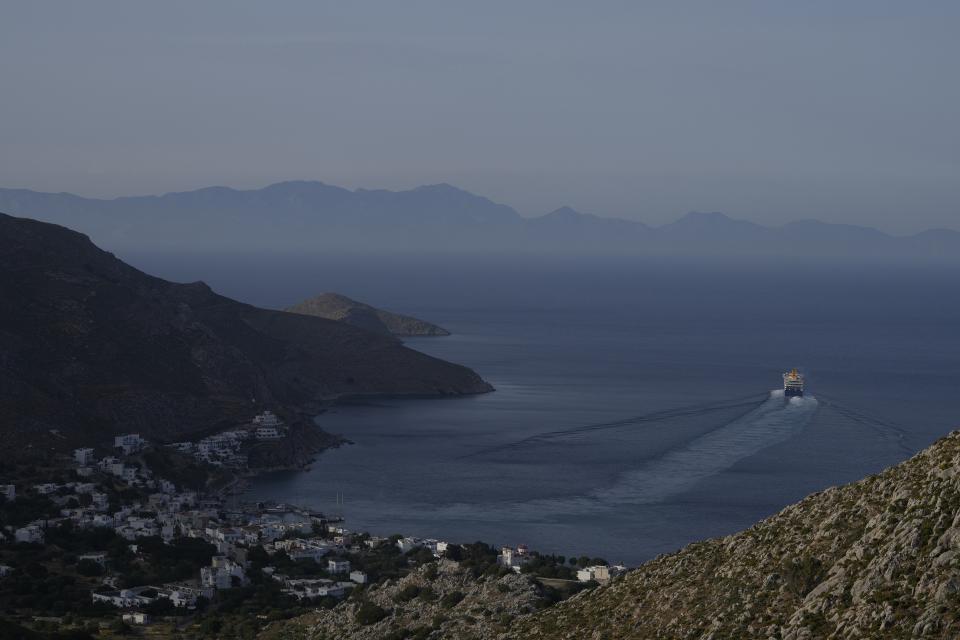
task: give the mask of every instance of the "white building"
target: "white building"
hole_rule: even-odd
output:
[[[218,590],[225,589],[229,589],[233,587],[232,577],[229,572],[222,571],[212,567],[202,567],[200,571],[200,579],[203,586],[211,587]]]
[[[396,544],[402,553],[406,553],[416,548],[422,547],[423,543],[420,539],[411,537],[405,537],[397,540]]]
[[[346,560],[331,559],[328,560],[327,571],[334,574],[345,573],[350,573],[350,562]]]
[[[519,573],[521,569],[530,559],[526,545],[520,545],[515,549],[508,546],[502,547],[500,556],[498,558],[498,563],[503,566],[511,569]]]
[[[107,494],[98,492],[91,493],[92,502],[91,506],[96,510],[101,511],[106,511],[109,507],[109,497]]]
[[[139,625],[145,625],[150,624],[151,620],[149,615],[143,612],[122,613],[122,619],[124,623]]]
[[[349,576],[351,581],[357,584],[365,584],[368,582],[368,578],[367,574],[359,570],[355,570],[350,572]]]
[[[293,579],[282,576],[274,575],[274,579],[283,583],[286,587],[285,592],[299,599],[308,599],[322,597],[342,598],[348,588],[352,588],[356,585],[351,582],[336,582],[326,579]]]
[[[94,448],[79,448],[74,450],[74,461],[80,466],[86,466],[91,465],[94,461]]]
[[[114,440],[114,447],[122,450],[125,455],[127,455],[142,450],[147,443],[139,434],[126,434],[124,435],[116,436]]]
[[[267,410],[262,414],[255,416],[252,421],[254,436],[259,440],[277,439],[283,437],[284,427],[284,423],[271,411]]]
[[[99,602],[104,602],[118,608],[126,608],[137,607],[154,602],[156,598],[141,595],[141,591],[146,591],[150,587],[138,587],[134,588],[103,592],[91,592],[91,598],[94,603]]]
[[[203,586],[210,587],[217,589],[228,589],[233,587],[233,579],[237,578],[242,584],[247,580],[242,565],[224,556],[214,556],[211,561],[211,566],[201,568],[201,583]]]
[[[198,595],[201,595],[194,589],[183,587],[177,587],[170,590],[169,598],[174,605],[174,606],[184,608],[195,608]]]
[[[330,549],[322,546],[305,546],[288,550],[287,553],[292,560],[297,561],[309,559],[316,563],[320,563],[325,555],[330,552]]]
[[[16,498],[16,488],[14,484],[5,484],[0,486],[0,496],[4,497],[6,501],[14,501]]]
[[[114,521],[112,516],[105,514],[96,514],[91,521],[91,526],[96,527],[114,527]]]
[[[81,495],[84,494],[91,494],[95,491],[96,487],[96,483],[83,483],[77,482],[73,487],[74,492]]]
[[[97,552],[95,553],[91,553],[85,554],[78,556],[78,561],[89,560],[98,564],[101,566],[106,566],[106,553],[102,552]]]
[[[15,542],[24,543],[44,543],[44,532],[42,528],[36,524],[32,524],[15,530]]]
[[[283,436],[276,428],[266,427],[258,427],[255,431],[255,437],[259,440],[269,440],[282,438]]]
[[[269,410],[267,410],[251,419],[254,427],[271,427],[276,428],[280,427],[283,423],[276,414]]]
[[[440,557],[445,552],[449,546],[447,542],[434,539],[427,539],[423,541],[423,546],[430,550],[436,557]]]
[[[581,582],[595,581],[603,584],[609,582],[610,579],[622,573],[626,568],[621,565],[608,566],[602,565],[595,565],[580,569],[577,573],[577,579]]]
[[[244,538],[244,533],[239,529],[228,527],[223,528],[209,529],[206,532],[215,540],[228,543],[234,543],[241,542]]]

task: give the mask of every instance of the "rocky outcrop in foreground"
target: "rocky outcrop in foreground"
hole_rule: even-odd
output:
[[[580,593],[549,608],[539,609],[536,586],[523,575],[474,579],[452,562],[441,561],[439,578],[430,580],[425,567],[398,582],[371,588],[365,597],[386,615],[379,622],[362,624],[359,600],[273,626],[267,637],[317,640],[382,638],[459,639],[731,640],[904,639],[909,638],[952,639],[960,637],[960,431],[956,431],[906,462],[855,483],[819,492],[740,533],[693,544],[675,553],[657,558],[602,587]],[[409,586],[431,589],[431,598],[397,604]],[[443,609],[443,596],[459,590],[466,596],[451,610]]]
[[[381,310],[336,293],[325,293],[301,302],[285,309],[289,312],[330,319],[339,321],[380,334],[402,337],[429,336],[445,336],[450,335],[449,331],[428,322],[412,317]]]
[[[440,560],[435,564],[428,564],[400,579],[371,587],[359,597],[352,598],[330,610],[322,610],[268,627],[260,636],[264,640],[364,640],[446,638],[484,640],[500,637],[517,616],[528,614],[539,605],[541,597],[535,582],[525,576],[511,574],[499,577],[495,575],[475,577],[469,570],[450,560]]]
[[[177,284],[144,274],[93,245],[86,236],[59,226],[0,214],[0,391],[1,450],[11,454],[100,443],[118,432],[136,432],[160,442],[193,437],[249,420],[254,413],[268,407],[287,418],[315,414],[323,403],[342,396],[382,394],[429,396],[477,393],[493,389],[473,371],[403,347],[397,340],[326,319],[258,308],[218,295],[203,283]]]
[[[754,638],[788,640],[884,638],[960,638],[960,432],[955,432],[908,461],[856,483],[817,493],[740,533],[691,545],[676,553],[657,558],[606,587],[584,593],[539,614],[519,621],[510,631],[510,638],[681,639],[713,640]]]

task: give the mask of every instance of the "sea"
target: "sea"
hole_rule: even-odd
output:
[[[528,256],[188,255],[121,255],[150,273],[181,281],[204,280],[224,295],[278,309],[320,292],[336,291],[374,305],[426,319],[452,331],[451,337],[405,339],[407,347],[473,368],[497,389],[490,394],[444,399],[382,399],[333,407],[315,418],[319,427],[347,438],[351,444],[323,452],[308,470],[272,473],[255,479],[244,499],[295,502],[344,517],[351,530],[503,545],[525,544],[542,552],[595,557],[631,566],[694,541],[739,531],[813,492],[862,478],[906,459],[960,425],[960,271],[933,267],[762,262],[748,263]],[[795,366],[807,377],[804,398],[783,398],[781,373]]]

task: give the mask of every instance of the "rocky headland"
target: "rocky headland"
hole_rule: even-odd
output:
[[[379,309],[336,293],[324,293],[301,302],[285,309],[289,312],[330,319],[342,322],[380,334],[401,337],[434,336],[447,336],[451,333],[443,328],[420,319]]]
[[[323,318],[258,308],[218,295],[202,282],[179,284],[149,276],[95,246],[86,236],[60,226],[0,214],[0,421],[5,425],[2,449],[12,455],[68,450],[72,447],[107,442],[114,434],[136,432],[158,443],[194,438],[249,421],[254,414],[269,407],[284,416],[315,415],[325,404],[346,395],[398,395],[437,396],[480,393],[492,390],[474,371],[403,347],[396,339]]]

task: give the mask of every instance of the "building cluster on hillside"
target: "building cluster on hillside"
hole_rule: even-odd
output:
[[[106,591],[96,591],[91,594],[93,602],[103,602],[119,608],[134,608],[143,606],[162,599],[169,600],[175,607],[190,609],[196,608],[198,597],[210,598],[214,594],[211,589],[200,588],[184,585],[171,585],[157,586],[146,585],[125,589]]]
[[[344,557],[364,554],[364,546],[373,549],[389,543],[402,553],[425,549],[439,559],[451,545],[433,538],[356,536],[338,520],[290,505],[249,505],[227,509],[223,496],[204,496],[155,475],[147,465],[148,455],[139,455],[152,446],[137,434],[116,436],[112,453],[99,458],[93,448],[77,448],[71,457],[79,480],[70,482],[47,482],[19,488],[12,484],[0,484],[0,502],[17,500],[21,493],[44,497],[55,504],[60,514],[0,531],[0,542],[43,544],[49,530],[68,524],[74,529],[109,528],[128,542],[128,549],[138,555],[146,537],[169,544],[183,538],[201,539],[217,549],[207,566],[200,567],[194,578],[175,583],[118,588],[119,576],[112,575],[107,552],[94,550],[76,555],[78,562],[95,563],[106,573],[102,586],[91,593],[91,600],[128,611],[124,615],[136,624],[147,624],[149,617],[136,609],[166,599],[176,608],[195,609],[199,598],[212,598],[220,591],[250,584],[250,551],[259,548],[272,559],[261,571],[281,585],[284,592],[300,600],[329,597],[341,598],[358,585],[367,584],[368,576]],[[281,437],[286,427],[269,411],[255,417],[248,428],[224,432],[195,443],[182,443],[177,447],[186,450],[186,444],[206,462],[227,464],[236,444],[254,439],[268,440]],[[518,572],[532,557],[526,546],[502,547],[498,563]],[[578,572],[580,581],[606,582],[623,567],[589,566]],[[310,577],[286,575],[276,567],[289,566],[289,561],[316,563],[316,572]],[[0,578],[14,570],[5,564],[0,567]]]
[[[264,441],[273,441],[283,438],[289,430],[284,422],[272,412],[268,410],[253,418],[247,427],[225,431],[206,437],[196,442],[184,441],[171,444],[170,446],[183,453],[191,455],[202,463],[225,468],[242,468],[247,465],[248,459],[245,450],[249,444]]]
[[[218,589],[229,589],[248,583],[247,547],[272,544],[291,536],[313,534],[316,517],[290,520],[287,513],[272,514],[261,511],[233,513],[224,512],[223,498],[202,496],[193,491],[179,489],[172,481],[154,476],[140,454],[151,445],[137,433],[115,436],[113,451],[100,458],[93,447],[81,447],[72,452],[73,469],[81,481],[35,484],[25,489],[28,493],[46,498],[59,508],[59,514],[0,531],[0,539],[18,543],[43,544],[48,531],[68,523],[75,529],[110,528],[119,536],[131,542],[130,549],[136,551],[138,538],[156,537],[167,543],[181,536],[201,539],[215,546],[218,553],[190,584],[143,585],[123,589],[107,588],[117,580],[105,577],[105,585],[91,594],[91,600],[127,609],[140,607],[162,599],[168,600],[176,607],[194,608],[199,596],[210,598]],[[221,433],[197,443],[197,450],[206,462],[228,464],[240,461],[223,452],[233,448],[235,443],[250,440],[273,440],[285,436],[286,426],[271,411],[255,416],[247,428]],[[294,557],[310,557],[319,563],[326,554],[342,551],[342,547],[315,540],[283,540],[280,548],[290,549]],[[78,554],[78,561],[93,562],[106,569],[108,564],[106,552]],[[4,483],[0,488],[1,501],[13,502],[19,497],[17,485]],[[137,490],[137,499],[122,500],[117,492],[117,481]],[[0,578],[13,570],[4,564]]]
[[[431,552],[434,556],[439,557],[447,550],[448,546],[447,542],[434,539],[424,539],[413,537],[403,537],[397,540],[396,544],[401,552],[406,553],[412,550],[420,548],[425,548]]]

